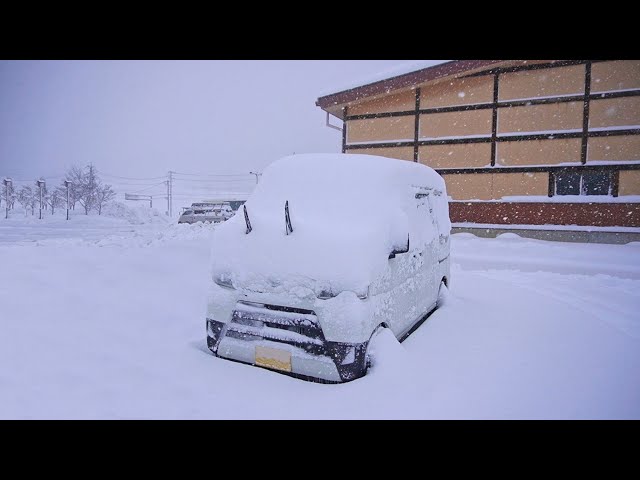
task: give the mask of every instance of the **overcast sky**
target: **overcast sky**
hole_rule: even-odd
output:
[[[26,179],[61,175],[69,165],[93,162],[100,171],[114,175],[141,177],[165,175],[168,170],[201,173],[242,173],[263,168],[277,158],[295,152],[339,152],[341,139],[340,132],[324,127],[325,113],[314,104],[318,96],[372,78],[397,66],[413,65],[415,61],[377,61],[0,61],[0,174]]]
[[[314,104],[318,96],[433,64],[440,61],[386,61],[0,61],[0,177],[12,176],[16,188],[33,183],[36,177],[45,177],[49,185],[60,183],[66,169],[72,165],[95,164],[104,182],[112,185],[121,201],[126,193],[152,195],[162,203],[166,198],[168,170],[182,172],[173,176],[173,196],[177,207],[204,199],[219,198],[221,194],[250,193],[256,184],[249,171],[261,171],[274,160],[291,153],[340,152],[341,132],[325,127],[325,113]],[[211,175],[246,174],[241,176],[212,177]],[[205,174],[209,177],[188,174]]]

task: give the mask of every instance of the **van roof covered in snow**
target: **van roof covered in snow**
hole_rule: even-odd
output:
[[[261,181],[245,204],[252,229],[248,235],[243,212],[218,227],[214,233],[213,268],[216,273],[232,275],[236,283],[247,285],[251,281],[257,289],[260,282],[276,283],[283,278],[298,278],[302,283],[311,282],[310,289],[326,288],[325,282],[339,283],[334,288],[355,290],[366,287],[376,273],[384,270],[389,252],[405,244],[412,227],[406,212],[415,210],[415,193],[436,190],[446,197],[445,181],[433,170],[423,164],[369,155],[337,154],[305,154],[285,157],[272,163],[264,172]],[[285,202],[288,202],[292,231],[289,235],[285,222]],[[411,241],[423,242],[431,239],[413,237]]]
[[[262,206],[275,201],[282,201],[287,195],[291,204],[294,200],[304,202],[308,207],[313,205],[324,209],[332,199],[341,203],[354,202],[371,204],[383,201],[393,201],[406,193],[406,186],[412,185],[444,189],[444,182],[441,176],[430,168],[417,163],[369,155],[345,154],[304,154],[285,157],[272,163],[265,171],[247,206],[259,199]],[[259,208],[260,204],[253,207]]]

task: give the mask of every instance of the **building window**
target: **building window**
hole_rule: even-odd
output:
[[[560,173],[555,175],[555,195],[611,195],[612,191],[612,172],[598,172],[570,173]]]
[[[581,174],[577,173],[563,173],[555,175],[555,195],[579,195],[580,193]]]

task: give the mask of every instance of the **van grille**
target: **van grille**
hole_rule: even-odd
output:
[[[313,354],[320,354],[325,340],[322,330],[317,320],[316,314],[311,310],[267,304],[240,301],[233,312],[231,321],[228,325],[226,335],[230,337],[249,341],[266,339],[272,341],[293,345]]]

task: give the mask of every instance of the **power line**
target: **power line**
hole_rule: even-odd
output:
[[[112,175],[103,173],[99,173],[99,176],[103,176],[122,179],[129,180],[150,180],[163,179],[167,176],[151,177],[138,178],[134,177],[125,177]]]
[[[218,191],[213,192],[195,192],[190,194],[182,193],[177,194],[175,193],[172,194],[173,197],[196,197],[204,195],[238,195],[247,196],[251,194],[251,192],[234,192]]]
[[[188,191],[186,192],[195,191],[215,191],[223,189],[236,189],[249,191],[253,191],[253,187],[252,189],[251,186],[239,185],[222,185],[218,186],[198,186],[194,188],[180,188],[174,189],[174,191],[181,192]]]
[[[152,188],[165,184],[165,182],[159,182],[159,183],[152,185],[142,189],[138,190],[134,192],[128,192],[131,193],[138,193],[144,191],[146,191]]]
[[[194,182],[199,182],[218,183],[245,182],[252,181],[254,180],[248,178],[246,179],[190,179],[178,178],[174,178],[175,181]]]
[[[239,174],[201,174],[189,173],[175,172],[175,171],[172,173],[180,175],[207,177],[215,177],[244,176],[248,176],[248,174],[243,174],[245,173]]]
[[[138,183],[118,182],[112,182],[112,185],[119,186],[143,186],[154,185],[157,183],[153,183],[153,184],[148,182],[144,183]]]

